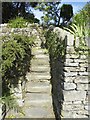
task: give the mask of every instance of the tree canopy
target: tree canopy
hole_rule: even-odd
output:
[[[39,20],[36,18],[35,17],[33,13],[31,8],[34,7],[32,8],[39,9],[41,11],[43,11],[42,22],[47,25],[54,24],[52,25],[59,26],[61,23],[61,17],[62,19],[62,24],[67,24],[69,22],[73,15],[73,7],[71,5],[67,4],[62,5],[62,8],[61,6],[61,2],[41,2],[43,3],[35,2],[3,2],[2,5],[2,22],[4,23],[9,21],[9,20],[14,18],[18,16],[22,17],[30,21],[31,22],[38,22],[39,24]]]
[[[73,7],[71,5],[67,4],[64,4],[61,8],[61,2],[50,2],[46,3],[40,3],[37,5],[37,9],[40,9],[38,10],[43,11],[44,16],[42,18],[43,23],[46,23],[47,25],[52,24],[56,25],[54,26],[59,26],[60,25],[60,21],[62,17],[63,19],[63,23],[70,21],[70,20],[73,15]]]
[[[56,25],[58,25],[60,21],[59,17],[60,19],[60,2],[49,2],[47,3],[39,3],[37,7],[37,9],[40,9],[38,10],[43,11],[44,16],[42,17],[42,21],[48,25],[52,23]]]
[[[30,7],[34,7],[38,4],[34,2],[29,3],[31,2],[2,2],[2,21],[3,23],[7,22],[11,19],[15,18],[16,16],[20,16],[26,19],[30,20],[31,23],[31,21],[34,22],[39,22],[39,20],[35,18],[35,17],[30,8]]]
[[[64,24],[69,22],[73,15],[73,9],[72,5],[68,4],[63,4],[61,8],[60,15],[60,16],[63,20],[62,23]]]

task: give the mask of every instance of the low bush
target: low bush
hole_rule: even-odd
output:
[[[33,43],[33,39],[35,39],[31,37],[30,39],[29,37],[22,35],[16,35],[12,34],[11,36],[6,36],[2,37],[2,54],[1,67],[2,71],[1,69],[2,73],[2,87],[3,87],[2,91],[3,89],[2,93],[3,95],[7,94],[8,90],[9,92],[9,86],[10,88],[11,84],[15,84],[14,85],[18,83],[18,79],[22,76],[25,75],[26,72],[28,68],[30,63],[31,53],[31,48]]]
[[[27,27],[28,21],[22,17],[17,17],[9,21],[9,26],[12,28],[23,28]]]
[[[65,56],[65,40],[62,41],[61,38],[60,40],[56,33],[50,31],[46,31],[48,32],[45,32],[46,42],[46,46],[48,49],[49,53],[54,59],[58,59],[59,57],[64,58]]]

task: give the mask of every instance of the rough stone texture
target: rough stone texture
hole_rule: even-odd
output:
[[[66,35],[67,44],[65,45],[67,46],[66,49],[65,60],[63,61],[63,60],[58,61],[58,60],[55,61],[56,67],[55,66],[55,65],[53,66],[52,79],[53,90],[54,98],[55,99],[54,102],[56,109],[56,115],[59,116],[57,117],[62,116],[61,118],[88,118],[89,114],[88,110],[89,108],[87,103],[88,103],[87,97],[88,98],[87,92],[89,88],[88,71],[88,62],[87,55],[85,55],[83,51],[80,51],[81,54],[77,54],[75,51],[73,44],[74,44],[74,36],[69,34],[60,28],[56,28],[55,27],[54,32],[56,32],[60,39],[64,40]],[[79,40],[77,37],[77,42],[75,43],[78,47],[79,45]],[[58,64],[58,65],[56,64],[57,62]],[[86,52],[88,52],[87,50]],[[64,62],[60,62],[62,61]],[[63,65],[61,64],[63,63]],[[59,92],[61,93],[58,93]]]
[[[68,32],[60,28],[56,27],[53,31],[57,33],[59,39],[68,41],[66,42],[66,51],[65,60],[57,60],[53,62],[55,62],[53,65],[52,69],[50,69],[49,62],[52,62],[49,60],[49,56],[46,49],[42,49],[40,45],[41,45],[42,42],[45,43],[45,38],[41,35],[42,31],[42,27],[41,27],[37,25],[33,26],[32,24],[28,25],[28,28],[24,28],[18,29],[19,28],[13,29],[15,28],[9,29],[7,28],[7,24],[1,25],[0,24],[1,29],[0,30],[0,36],[7,35],[9,35],[14,32],[16,34],[24,34],[29,36],[34,35],[36,36],[36,40],[35,42],[36,46],[34,46],[32,50],[32,54],[34,55],[32,62],[31,60],[31,65],[30,72],[27,73],[26,78],[28,79],[25,96],[25,100],[23,108],[25,115],[24,117],[29,118],[27,117],[35,118],[39,117],[40,118],[53,118],[55,117],[53,111],[54,108],[56,117],[60,118],[88,118],[90,114],[89,114],[88,110],[90,107],[89,108],[87,97],[89,96],[88,87],[89,83],[88,76],[88,70],[89,72],[88,65],[88,61],[87,57],[82,50],[81,55],[77,54],[76,53],[73,46],[74,42],[74,36],[72,35]],[[19,89],[15,88],[13,92],[17,96],[17,100],[20,106],[23,105],[22,88],[21,83],[19,83]],[[79,44],[79,40],[78,37],[75,44],[78,46]],[[50,78],[51,79],[52,87],[50,84]],[[52,97],[51,94],[51,88],[52,90]],[[50,76],[50,72],[52,73]],[[52,103],[53,101],[53,105],[52,107]]]
[[[76,84],[74,83],[64,83],[64,90],[74,90],[76,88]]]
[[[79,100],[84,101],[86,97],[86,92],[84,91],[75,91],[77,90],[69,91],[64,91],[66,90],[63,91],[64,97],[64,101],[81,101]]]
[[[11,29],[7,28],[7,25],[5,25],[0,27],[2,27],[2,30],[0,31],[1,35],[9,35],[13,33],[16,34],[22,34],[26,35],[30,37],[33,35],[36,36],[34,43],[35,43],[35,46],[33,46],[32,51],[33,59],[32,57],[31,63],[30,72],[27,73],[26,77],[28,80],[26,84],[26,89],[25,87],[26,92],[24,96],[23,93],[23,91],[25,86],[25,82],[24,84],[20,82],[19,83],[17,88],[12,88],[12,91],[10,92],[14,93],[15,97],[17,101],[17,102],[22,109],[26,116],[22,115],[23,118],[30,118],[28,117],[35,118],[55,118],[53,110],[52,102],[52,98],[51,91],[52,87],[50,83],[50,77],[51,79],[50,73],[49,56],[49,55],[46,49],[43,49],[41,45],[43,41],[43,43],[45,43],[45,39],[43,35],[42,34],[42,27],[37,27],[37,25],[33,26],[31,25],[27,27],[29,28],[13,28]],[[16,118],[20,118],[21,116],[18,114],[14,114],[14,110],[13,112],[10,111],[6,117],[8,117],[10,115],[16,115]],[[12,114],[9,114],[10,113]]]
[[[26,89],[25,100],[23,108],[23,110],[25,114],[24,118],[55,118],[55,116],[53,111],[52,96],[51,91],[52,87],[50,83],[50,77],[51,79],[50,73],[49,56],[46,49],[42,49],[41,46],[41,41],[39,38],[36,42],[35,40],[36,44],[37,45],[32,48],[32,53],[33,57],[31,61],[30,73],[29,71],[26,76],[26,77],[28,81],[26,84]]]

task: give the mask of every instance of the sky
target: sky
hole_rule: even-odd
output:
[[[75,14],[76,13],[84,7],[86,3],[90,1],[90,0],[61,0],[61,5],[64,4],[71,4],[73,7],[73,13]],[[35,17],[39,19],[40,21],[41,17],[42,15],[43,17],[43,13],[38,10],[34,10],[33,8],[33,10]]]

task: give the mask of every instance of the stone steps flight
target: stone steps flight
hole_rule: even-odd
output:
[[[40,45],[41,45],[41,42],[39,38],[39,41],[35,42],[37,43],[32,49],[32,53],[33,57],[31,61],[30,72],[27,73],[26,77],[28,81],[26,84],[26,89],[25,100],[23,110],[25,114],[24,118],[55,118],[53,110],[52,99],[51,89],[52,89],[50,82],[50,77],[51,79],[50,73],[49,56],[49,55],[46,49],[42,49]]]

